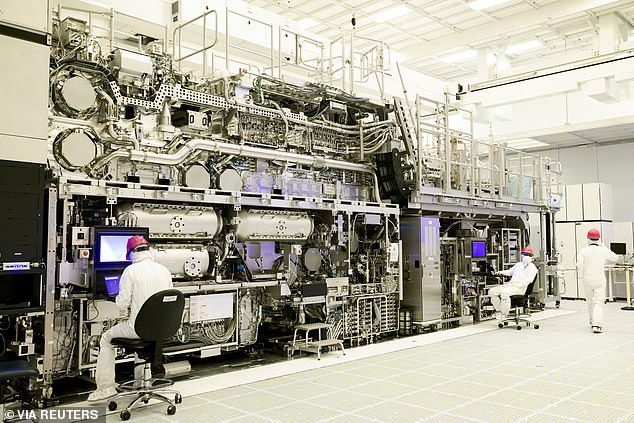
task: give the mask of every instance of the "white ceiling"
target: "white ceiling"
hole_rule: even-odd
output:
[[[453,53],[459,53],[469,49],[489,49],[499,58],[508,59],[511,70],[527,70],[549,65],[553,62],[591,57],[597,54],[598,45],[599,17],[613,12],[631,32],[634,25],[634,1],[582,0],[508,0],[496,6],[477,11],[469,7],[470,0],[245,0],[250,4],[294,21],[310,18],[318,23],[308,31],[332,40],[352,31],[351,17],[356,19],[354,34],[383,41],[403,57],[399,60],[400,64],[444,80],[460,81],[472,79],[477,75],[477,56],[453,64],[442,60]],[[511,147],[529,150],[564,147],[585,144],[634,140],[634,123],[528,138],[508,142]],[[371,16],[387,12],[399,5],[406,5],[412,12],[385,22],[376,22]],[[508,47],[537,39],[542,46],[525,52],[510,54],[506,52]],[[364,46],[359,42],[354,45],[362,51]],[[630,40],[634,40],[634,33],[630,32]]]
[[[634,140],[634,124],[622,124],[599,128],[589,129],[556,134],[532,137],[532,139],[549,145],[555,147],[567,147],[588,144],[626,141],[630,141]]]
[[[598,31],[598,17],[615,11],[622,20],[634,27],[634,1],[578,0],[510,0],[496,6],[477,11],[469,7],[470,0],[245,0],[250,4],[295,21],[310,18],[319,23],[308,31],[332,40],[352,30],[351,19],[354,14],[356,21],[355,34],[384,41],[395,51],[404,56],[401,64],[445,80],[461,80],[471,77],[477,73],[476,57],[455,63],[446,63],[440,59],[450,54],[463,51],[468,48],[489,48],[501,58],[509,46],[537,39],[542,45],[538,48],[521,53],[506,55],[512,68],[520,68],[537,66],[551,59],[559,59],[565,56],[592,56],[596,49],[596,39]],[[385,13],[398,5],[405,5],[412,11],[400,17],[381,23],[371,19],[372,14]]]

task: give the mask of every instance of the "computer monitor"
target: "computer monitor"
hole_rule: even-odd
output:
[[[610,243],[610,250],[614,252],[615,254],[620,255],[625,255],[627,254],[627,250],[626,243]]]
[[[148,228],[140,227],[108,227],[102,226],[94,228],[93,238],[94,248],[94,265],[95,269],[121,268],[130,263],[130,260],[126,258],[127,250],[127,242],[129,238],[136,235],[140,235],[147,239],[148,235]]]
[[[120,276],[105,276],[104,279],[105,284],[108,295],[108,296],[113,297],[117,296],[119,293]]]
[[[486,241],[472,241],[472,258],[479,258],[486,257]]]

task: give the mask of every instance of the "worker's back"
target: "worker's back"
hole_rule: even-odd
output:
[[[618,256],[613,252],[601,244],[593,243],[581,249],[577,258],[577,265],[579,269],[579,277],[583,279],[589,280],[591,279],[605,281],[604,265],[608,262],[615,262],[618,260]]]

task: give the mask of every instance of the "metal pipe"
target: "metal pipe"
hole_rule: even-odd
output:
[[[318,168],[328,168],[365,173],[372,175],[374,188],[375,201],[380,202],[378,177],[372,168],[365,165],[307,155],[228,143],[209,139],[192,139],[172,154],[164,153],[159,153],[142,151],[138,149],[130,150],[117,150],[98,160],[90,168],[97,169],[104,166],[109,162],[118,158],[127,158],[132,161],[151,163],[159,165],[175,166],[184,162],[198,152],[203,151],[268,160],[283,160]]]

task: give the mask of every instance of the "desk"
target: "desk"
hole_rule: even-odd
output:
[[[312,323],[308,324],[304,324],[296,325],[294,329],[294,334],[292,343],[288,349],[288,354],[289,358],[293,355],[295,351],[304,351],[317,354],[319,360],[320,360],[321,348],[335,346],[341,349],[341,350],[345,356],[345,353],[343,345],[343,341],[336,339],[321,339],[321,329],[328,329],[329,332],[332,325],[325,323]],[[310,339],[308,333],[315,330],[318,332],[318,337],[316,341]],[[305,337],[304,339],[297,339],[298,331],[304,331]]]
[[[624,264],[616,264],[606,269],[609,274],[608,295],[608,299],[612,298],[612,290],[614,283],[614,272],[621,271],[625,272],[626,280],[625,282],[626,286],[626,305],[620,309],[634,312],[634,307],[632,306],[631,289],[630,284],[631,282],[630,273],[634,268],[633,264],[626,263]]]

